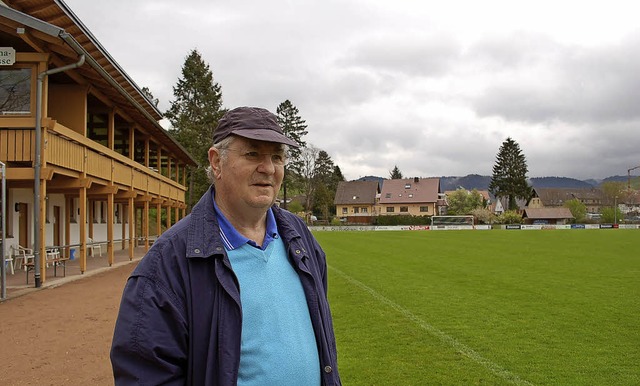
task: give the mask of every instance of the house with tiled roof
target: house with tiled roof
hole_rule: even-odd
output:
[[[380,195],[380,190],[378,181],[341,181],[338,185],[334,201],[336,208],[336,215],[343,221],[348,223],[371,224],[373,216],[379,215],[379,207],[376,205]]]
[[[583,203],[589,213],[599,213],[600,209],[603,205],[603,193],[600,189],[592,188],[534,188],[534,194],[532,200],[540,201],[538,205],[545,207],[564,207],[565,202],[576,199]],[[530,202],[528,206],[532,206]]]
[[[532,208],[528,207],[524,209],[523,216],[525,224],[557,224],[557,225],[570,223],[574,218],[569,208],[563,207],[537,208]]]
[[[407,179],[393,179],[383,181],[379,202],[380,208],[380,215],[400,215],[431,216],[440,214],[438,209],[446,205],[440,190],[440,178],[415,178]]]

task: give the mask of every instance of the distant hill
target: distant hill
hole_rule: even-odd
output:
[[[568,177],[534,177],[529,179],[530,184],[535,188],[591,188],[596,187],[603,182],[614,181],[627,182],[627,176],[612,176],[601,180],[590,179],[586,180],[580,180]],[[491,180],[491,176],[484,176],[475,174],[471,174],[466,176],[444,176],[440,177],[441,191],[449,191],[461,188],[470,190],[474,189],[481,190],[488,190],[489,185]],[[358,180],[378,180],[381,185],[385,178],[374,176],[364,176]]]
[[[531,184],[534,188],[592,188],[595,186],[588,182],[583,181],[572,178],[564,177],[537,177],[529,179]]]
[[[441,191],[451,191],[455,190],[459,188],[463,188],[469,190],[477,189],[478,190],[488,190],[489,185],[491,180],[491,176],[483,176],[475,174],[471,174],[466,176],[461,177],[447,176],[440,177]]]

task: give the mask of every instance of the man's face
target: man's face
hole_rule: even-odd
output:
[[[284,145],[276,143],[252,140],[236,136],[226,150],[226,158],[221,158],[219,152],[214,149],[209,149],[209,159],[215,176],[216,196],[216,201],[225,206],[227,210],[240,211],[238,214],[245,210],[253,208],[266,211],[275,201],[284,176]]]

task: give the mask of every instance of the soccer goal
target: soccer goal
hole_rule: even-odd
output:
[[[434,228],[457,229],[474,229],[474,216],[470,215],[454,215],[448,216],[431,216],[431,227]]]

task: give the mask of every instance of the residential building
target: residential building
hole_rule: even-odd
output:
[[[365,224],[370,224],[375,216],[379,215],[380,208],[377,204],[380,197],[380,189],[378,181],[369,180],[371,181],[342,181],[338,184],[334,201],[336,208],[336,215],[343,221],[348,223]]]
[[[575,218],[567,207],[535,208],[528,207],[524,209],[523,216],[525,224],[554,224],[559,225],[568,223]]]
[[[108,260],[112,264],[114,247],[129,248],[130,259],[137,241],[148,248],[150,240],[185,215],[186,166],[196,166],[196,161],[159,125],[162,114],[63,1],[56,0],[3,0],[0,4],[0,146],[0,161],[6,165],[7,191],[5,228],[8,244],[35,248],[40,267],[44,267],[46,250],[55,247],[68,256],[71,247],[77,248],[81,272],[85,270],[87,249],[95,242],[105,244]],[[149,224],[151,208],[155,213],[155,224]],[[43,282],[45,269],[41,269]]]
[[[380,209],[380,215],[400,215],[431,216],[440,214],[439,208],[445,205],[444,195],[440,191],[440,178],[415,178],[407,179],[396,179],[384,180],[382,186],[379,203]]]
[[[533,200],[538,199],[540,207],[563,207],[565,202],[576,199],[585,205],[588,213],[599,213],[600,209],[603,205],[603,194],[601,190],[594,188],[534,188]],[[527,205],[531,207],[531,202]]]

